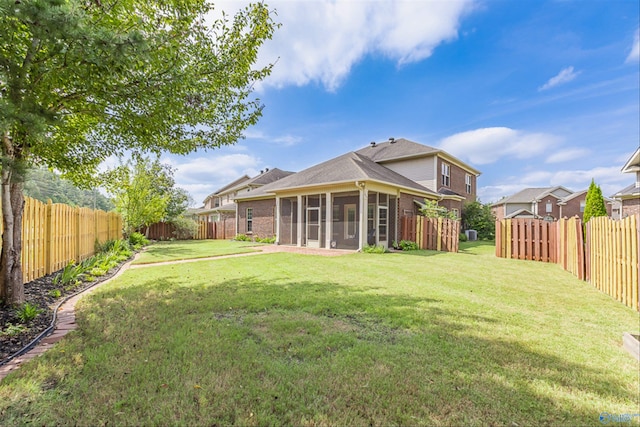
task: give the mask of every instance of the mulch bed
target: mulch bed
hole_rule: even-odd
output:
[[[62,286],[54,284],[53,280],[58,272],[37,279],[24,285],[25,301],[37,306],[41,311],[36,318],[29,322],[25,331],[12,335],[2,333],[10,324],[16,326],[22,324],[15,309],[8,307],[0,306],[0,365],[4,364],[10,356],[21,350],[30,343],[51,325],[53,318],[54,310],[59,302],[72,295],[106,280],[115,275],[124,262],[93,282],[82,282],[75,287],[66,289]],[[61,296],[57,298],[52,296],[58,289]]]

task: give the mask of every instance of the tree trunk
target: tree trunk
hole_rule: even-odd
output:
[[[13,171],[11,165],[5,162],[2,169],[1,191],[3,225],[2,240],[2,250],[0,254],[0,299],[6,304],[22,304],[25,299],[24,295],[23,276],[21,263],[22,243],[22,219],[24,208],[23,182],[12,182]]]

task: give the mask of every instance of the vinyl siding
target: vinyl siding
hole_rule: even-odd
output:
[[[424,158],[412,159],[393,162],[383,163],[384,166],[416,182],[433,191],[438,191],[437,184],[434,178],[437,175],[434,170],[435,163],[432,157],[428,157]]]

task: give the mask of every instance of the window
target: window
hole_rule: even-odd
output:
[[[553,206],[552,208],[552,203],[551,201],[547,201],[546,204],[546,211],[544,212],[549,213],[551,213],[553,209],[552,210]]]
[[[252,232],[252,208],[247,208],[246,211],[246,231],[247,233]]]
[[[450,186],[450,165],[445,163],[442,163],[442,185],[448,187]]]
[[[472,192],[472,182],[471,175],[467,174],[465,176],[466,192],[469,194],[473,193]]]
[[[459,210],[457,208],[453,208],[452,210],[453,216],[454,214],[454,219],[456,219],[460,218],[459,215]]]
[[[586,204],[586,201],[580,201],[580,212],[584,212]]]

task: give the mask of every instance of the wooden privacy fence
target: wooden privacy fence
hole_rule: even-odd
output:
[[[198,223],[198,227],[194,235],[187,238],[188,239],[200,240],[211,239],[225,239],[234,237],[235,233],[231,234],[226,220],[224,221],[211,222],[203,221],[195,221]],[[158,222],[149,226],[149,230],[147,234],[147,238],[154,240],[167,240],[176,238],[176,228],[171,222]],[[235,221],[232,225],[235,231]]]
[[[553,222],[531,219],[509,219],[496,222],[496,256],[501,257],[557,263],[580,279],[588,281],[595,287],[628,306],[640,311],[639,296],[640,283],[639,276],[640,262],[639,258],[640,222],[638,216],[631,216],[621,220],[612,220],[607,217],[592,218],[586,225],[586,236],[580,219],[576,217]]]
[[[529,219],[508,219],[496,223],[496,256],[504,258],[509,258],[527,260],[533,260],[547,262],[556,262],[557,258],[557,223],[553,223],[544,221]]]
[[[401,219],[401,239],[413,241],[417,243],[419,248],[423,249],[452,252],[458,252],[459,246],[460,221],[444,218],[429,218],[422,216],[403,216]]]
[[[639,251],[640,231],[639,216],[630,216],[622,220],[615,221],[605,217],[592,218],[587,224],[587,243],[586,247],[587,279],[592,285],[626,305],[640,311],[638,291],[640,287],[639,274]]]
[[[109,240],[122,238],[122,217],[116,213],[73,207],[62,204],[43,203],[35,199],[25,197],[25,207],[22,222],[22,250],[21,259],[24,279],[25,283],[54,272],[61,269],[71,261],[79,262],[94,255],[96,241],[102,243]],[[0,221],[0,231],[2,226]]]

